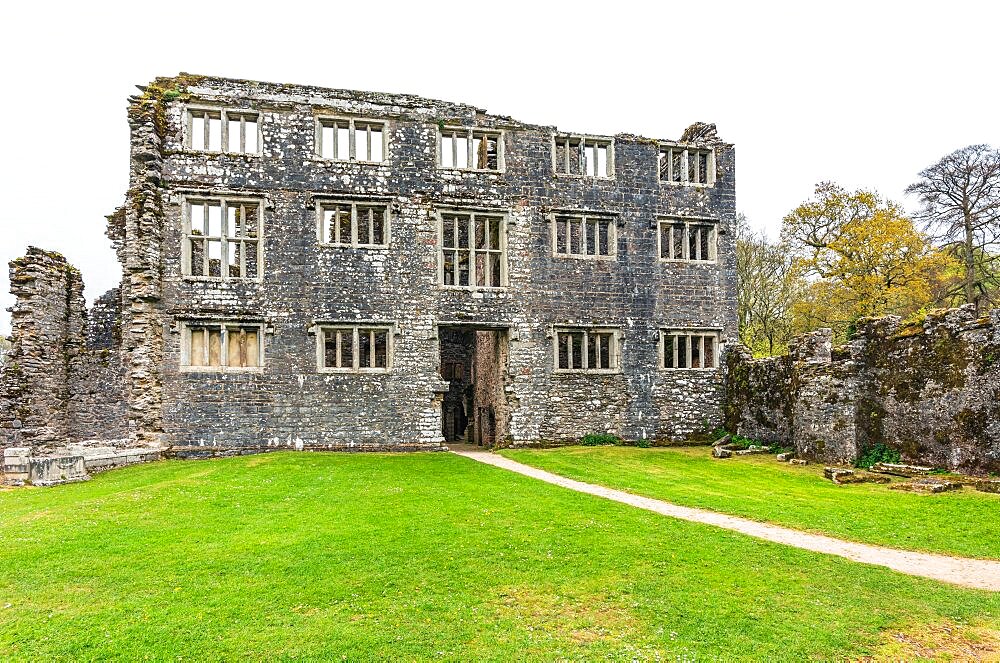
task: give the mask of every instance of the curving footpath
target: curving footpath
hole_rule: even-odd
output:
[[[565,478],[506,458],[486,451],[451,449],[457,455],[576,491],[597,496],[671,517],[715,526],[765,540],[811,551],[839,556],[858,562],[886,567],[902,573],[981,590],[1000,591],[1000,561],[973,559],[908,551],[846,541],[701,509],[675,505],[664,501],[640,496],[618,490]]]

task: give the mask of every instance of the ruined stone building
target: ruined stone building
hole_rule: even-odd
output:
[[[626,439],[677,440],[722,422],[722,344],[736,333],[734,150],[709,125],[693,124],[678,141],[580,134],[492,115],[472,106],[417,97],[184,75],[155,81],[129,102],[131,176],[125,204],[108,218],[108,232],[121,263],[122,283],[86,310],[79,273],[59,256],[36,249],[12,263],[14,343],[0,382],[0,433],[8,446],[100,439],[179,449],[290,448],[418,449],[458,440],[488,445],[568,441],[593,432],[611,432]]]

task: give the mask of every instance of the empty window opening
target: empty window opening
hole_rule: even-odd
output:
[[[717,250],[717,223],[704,220],[689,220],[675,218],[659,220],[659,255],[661,259],[666,260],[700,262],[712,262],[716,260]]]
[[[384,371],[390,368],[390,327],[346,326],[344,327],[322,327],[321,332],[321,370],[357,372],[368,371]]]
[[[320,203],[319,208],[320,236],[321,243],[329,245],[364,247],[385,247],[388,243],[388,209],[386,205],[348,202]]]
[[[444,212],[441,217],[441,283],[446,286],[485,288],[501,287],[506,277],[506,263],[503,216],[478,213]]]
[[[323,158],[334,160],[367,162],[376,163],[383,162],[385,158],[385,124],[380,122],[348,118],[339,119],[327,118],[319,118],[316,139],[316,153]]]
[[[618,369],[618,334],[616,330],[562,329],[555,332],[555,367],[557,371],[610,372]]]
[[[560,174],[579,175],[604,178],[610,177],[613,169],[611,161],[612,145],[611,140],[571,136],[555,136],[554,163],[555,172]]]
[[[558,256],[577,257],[612,256],[616,254],[616,235],[614,219],[606,216],[576,215],[556,215],[553,220],[553,239],[554,255]]]
[[[501,169],[501,136],[500,132],[461,127],[450,127],[441,129],[439,143],[439,166],[446,168],[490,170],[496,171]]]
[[[250,201],[214,199],[210,200],[190,200],[186,203],[185,226],[186,256],[184,274],[190,276],[235,279],[255,279],[259,277],[261,221],[259,202]]]
[[[698,184],[711,186],[715,179],[715,173],[714,150],[674,145],[661,145],[659,152],[659,177],[661,182]]]
[[[193,150],[256,154],[260,153],[260,136],[258,114],[253,112],[222,109],[215,110],[203,109],[188,109],[188,130],[187,147]]]
[[[184,366],[212,369],[224,369],[255,368],[261,366],[262,348],[261,325],[252,325],[217,323],[192,323],[185,326],[186,348]]]
[[[718,367],[719,333],[715,332],[696,330],[663,330],[661,334],[661,357],[660,366],[665,369],[713,369]]]

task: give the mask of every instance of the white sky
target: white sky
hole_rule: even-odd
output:
[[[0,23],[2,158],[0,162],[0,262],[21,256],[29,244],[61,252],[83,271],[88,301],[115,285],[121,273],[104,232],[104,217],[123,202],[128,170],[126,99],[139,83],[181,71],[270,81],[415,94],[477,105],[492,112],[572,131],[608,134],[630,132],[657,138],[677,138],[692,121],[717,122],[721,137],[737,145],[738,208],[775,236],[783,214],[810,196],[815,182],[830,179],[849,187],[871,187],[897,200],[918,171],[954,149],[976,142],[1000,144],[995,48],[1000,8],[988,2],[765,2],[693,1],[569,3],[548,8],[543,2],[405,2],[399,3],[191,2],[121,4],[16,2],[6,5]],[[0,270],[0,310],[13,305],[6,269]],[[9,332],[9,313],[0,311],[0,334]]]

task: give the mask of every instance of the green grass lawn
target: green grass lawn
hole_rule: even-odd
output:
[[[998,628],[1000,595],[965,590],[677,520],[553,486],[448,454],[357,454],[277,453],[211,461],[169,461],[108,472],[80,485],[0,491],[0,659],[348,659],[654,659],[751,658],[788,659],[853,657],[874,650],[892,629],[951,623]]]
[[[909,493],[874,484],[836,485],[822,477],[823,465],[795,466],[777,462],[772,454],[726,459],[713,459],[707,447],[690,447],[645,449],[618,447],[570,447],[546,450],[505,450],[503,456],[571,478],[603,485],[688,506],[698,507],[848,539],[900,548],[995,559],[1000,558],[1000,495],[981,493],[968,488],[959,492],[930,495]]]

